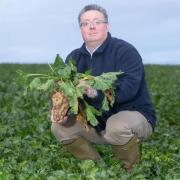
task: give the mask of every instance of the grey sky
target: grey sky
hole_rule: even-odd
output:
[[[53,62],[56,54],[59,53],[63,58],[74,49],[80,47],[83,42],[78,28],[77,18],[79,11],[87,4],[96,3],[104,7],[107,11],[109,15],[110,31],[113,36],[123,39],[133,44],[139,51],[143,59],[144,63],[173,64],[180,64],[180,38],[177,36],[180,31],[180,0],[139,0],[135,1],[129,0],[124,1],[112,0],[106,1],[108,0],[68,0],[64,1],[56,0],[32,0],[28,1],[22,0],[0,0],[0,62],[7,62],[32,63],[36,62],[41,63],[49,63]]]

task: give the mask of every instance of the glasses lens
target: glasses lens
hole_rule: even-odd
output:
[[[88,27],[101,25],[102,24],[107,22],[103,20],[96,20],[94,21],[90,21],[82,22],[80,23],[80,27]]]

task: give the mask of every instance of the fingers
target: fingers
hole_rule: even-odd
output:
[[[80,80],[78,86],[79,87],[83,87],[84,88],[84,92],[89,98],[93,98],[97,96],[97,91],[89,85],[87,84],[86,83],[84,80]]]
[[[66,116],[58,122],[59,124],[64,125],[66,124],[68,120],[68,116]]]
[[[97,95],[97,91],[95,89],[91,88],[87,88],[85,94],[86,92],[86,95],[90,98],[95,98]]]

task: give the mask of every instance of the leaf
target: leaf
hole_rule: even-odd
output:
[[[95,78],[94,85],[93,83],[93,88],[95,88],[95,89],[104,91],[113,85],[110,83],[111,84],[107,83],[108,82],[104,80],[104,81],[99,77],[100,78]]]
[[[66,65],[65,64],[63,60],[59,55],[60,54],[57,54],[54,62],[54,67],[57,68],[62,68]]]
[[[62,92],[64,93],[67,98],[68,98],[72,113],[77,114],[78,112],[78,97],[76,91],[76,89],[71,81],[67,82],[62,82],[59,87]]]
[[[70,66],[72,72],[73,72],[77,73],[77,67],[74,65],[76,65],[76,61],[73,59],[69,59],[68,64],[66,65]]]
[[[30,90],[38,89],[41,85],[41,81],[40,78],[34,78],[31,82],[29,86],[30,88]]]
[[[72,70],[71,67],[66,65],[63,69],[59,69],[57,72],[57,73],[59,77],[60,78],[64,80],[67,80],[65,79],[69,80],[71,75]]]
[[[87,121],[89,121],[91,125],[96,126],[98,125],[98,122],[95,116],[91,110],[87,108],[85,112],[86,112],[87,117]]]
[[[102,110],[107,111],[109,110],[109,103],[106,96],[105,95],[102,103]]]
[[[85,110],[87,117],[87,121],[89,121],[91,125],[95,126],[98,125],[99,122],[98,121],[96,118],[96,116],[100,116],[102,113],[96,109],[92,106],[87,103],[85,103]]]
[[[118,75],[122,74],[122,72],[109,72],[107,73],[103,73],[102,75],[94,77],[95,76],[86,75],[88,76],[84,75],[81,75],[82,80],[86,80],[87,84],[91,86],[95,89],[99,90],[104,91],[108,89],[112,89],[112,88],[114,85],[115,80],[116,80]]]
[[[55,86],[55,81],[52,79],[50,79],[48,80],[44,83],[39,86],[38,89],[41,90],[47,91],[49,89]]]
[[[69,80],[73,80],[74,77],[77,72],[77,69],[75,65],[74,66],[75,62],[76,61],[71,60],[67,63],[69,64],[65,64],[65,63],[61,61],[59,63],[58,58],[56,58],[57,64],[56,62],[56,66],[54,66],[53,73],[55,76],[64,81]]]
[[[78,99],[79,98],[83,99],[83,95],[84,89],[83,87],[78,87],[76,86],[75,88]]]
[[[71,110],[73,114],[77,114],[78,112],[78,99],[76,95],[76,94],[73,96],[72,96],[69,102],[70,104]]]

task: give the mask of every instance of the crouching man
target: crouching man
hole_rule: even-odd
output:
[[[140,158],[140,152],[139,145],[143,140],[148,138],[152,134],[156,121],[156,117],[152,105],[146,84],[144,68],[141,57],[135,47],[123,40],[112,37],[109,31],[108,16],[105,9],[97,5],[86,5],[79,13],[78,20],[80,29],[84,42],[80,48],[74,50],[68,55],[67,60],[72,57],[76,62],[78,72],[84,72],[91,69],[91,75],[96,76],[100,75],[104,72],[117,72],[120,70],[124,72],[123,76],[118,77],[115,83],[115,102],[109,111],[103,113],[101,117],[98,117],[99,124],[94,127],[89,125],[89,131],[86,131],[82,125],[72,118],[65,115],[59,124],[55,119],[51,118],[52,124],[52,132],[59,142],[63,144],[77,159],[90,159],[96,161],[100,161],[101,157],[97,150],[92,147],[90,143],[107,144],[112,145],[112,149],[115,155],[123,164],[127,171],[131,170],[134,164],[139,162]],[[87,100],[95,107],[99,108],[101,107],[103,98],[101,92],[94,89],[81,82],[86,88],[85,95]]]

